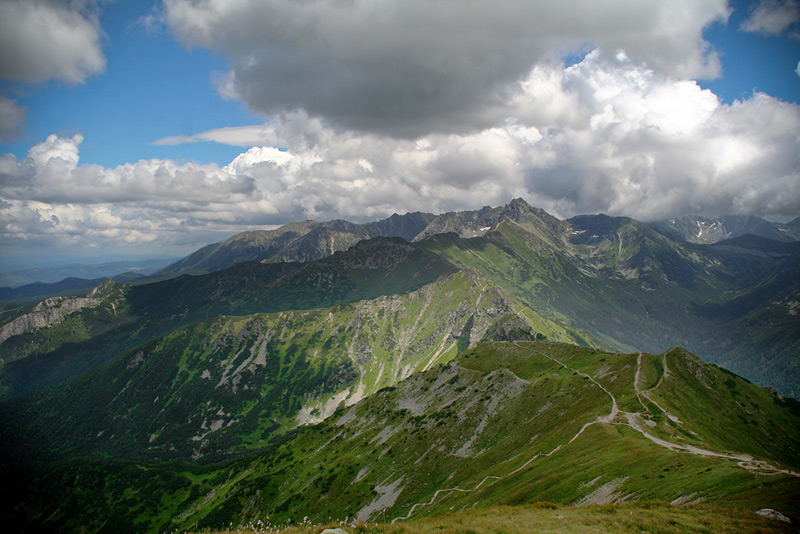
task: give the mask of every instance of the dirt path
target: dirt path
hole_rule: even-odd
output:
[[[789,470],[780,469],[762,460],[758,460],[747,454],[735,454],[721,453],[704,449],[691,445],[674,443],[657,437],[651,434],[642,426],[643,415],[652,415],[641,397],[646,399],[660,410],[673,422],[683,424],[680,420],[665,409],[650,397],[650,393],[659,387],[670,376],[665,354],[663,358],[663,373],[654,387],[647,390],[641,390],[640,385],[643,353],[639,353],[633,385],[639,401],[643,408],[644,412],[623,412],[619,410],[617,400],[613,394],[592,377],[567,365],[559,360],[539,351],[522,347],[515,341],[516,347],[535,353],[552,361],[564,368],[585,377],[605,392],[611,399],[611,409],[609,413],[584,424],[578,432],[568,440],[546,453],[537,453],[518,467],[504,475],[490,475],[483,478],[478,484],[471,488],[464,488],[457,486],[437,490],[429,501],[414,504],[406,515],[394,518],[391,523],[409,519],[417,508],[431,505],[440,497],[454,492],[467,493],[474,492],[485,486],[490,486],[521,471],[537,459],[554,454],[580,437],[588,427],[597,424],[612,424],[630,427],[655,444],[675,452],[681,452],[706,457],[710,457],[736,461],[738,466],[753,472],[764,475],[774,475],[783,474],[800,478],[800,473]],[[501,463],[507,463],[519,458],[520,454]],[[621,413],[622,420],[617,420]]]
[[[784,474],[800,478],[800,473],[789,470],[780,469],[762,460],[757,460],[748,454],[736,454],[720,453],[685,444],[677,444],[654,436],[647,431],[640,423],[643,419],[644,414],[639,412],[631,413],[625,412],[627,422],[619,423],[630,427],[642,434],[645,438],[658,445],[677,452],[683,452],[706,457],[714,457],[736,461],[740,467],[763,474],[771,475],[778,474]],[[652,399],[650,393],[660,386],[669,375],[669,370],[667,364],[666,355],[663,355],[663,372],[656,385],[652,388],[642,391],[639,385],[643,353],[639,353],[637,360],[637,369],[634,381],[634,387],[641,404],[641,397],[643,396],[660,410],[672,421],[679,424],[683,424],[679,419]]]
[[[532,351],[557,363],[564,368],[587,378],[609,395],[611,402],[611,410],[609,414],[604,416],[599,416],[593,421],[584,424],[578,432],[568,441],[557,446],[547,453],[537,453],[521,465],[505,475],[488,475],[473,487],[468,489],[458,486],[440,489],[436,491],[429,501],[416,503],[411,508],[408,513],[404,516],[394,518],[391,523],[409,519],[417,508],[431,505],[442,495],[448,495],[453,492],[470,493],[478,490],[491,480],[487,487],[507,477],[512,476],[521,471],[540,457],[548,457],[574,441],[590,426],[596,424],[607,424],[613,422],[620,412],[616,399],[609,391],[592,377],[580,371],[569,367],[562,362],[538,351]],[[503,462],[507,463],[516,459],[521,455],[517,455]]]
[[[678,424],[683,424],[679,419],[661,406],[651,397],[651,392],[655,390],[661,385],[665,378],[669,378],[669,370],[667,364],[666,355],[662,355],[663,373],[654,387],[647,390],[641,391],[639,385],[643,353],[640,352],[637,359],[637,367],[636,376],[634,382],[634,387],[640,402],[647,412],[650,413],[649,409],[642,401],[643,396],[651,403],[666,415],[668,419]]]

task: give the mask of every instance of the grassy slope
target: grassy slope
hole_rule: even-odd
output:
[[[687,347],[709,361],[719,362],[759,383],[769,383],[785,394],[796,394],[800,379],[796,349],[800,341],[800,316],[785,307],[793,302],[786,281],[792,278],[779,270],[777,282],[754,294],[754,311],[744,317],[726,303],[741,295],[745,288],[758,286],[768,274],[775,272],[776,258],[700,246],[682,246],[634,221],[607,218],[598,230],[612,236],[605,239],[567,239],[564,231],[533,231],[507,220],[483,237],[465,240],[449,235],[434,236],[420,244],[455,265],[473,267],[510,294],[541,313],[590,332],[618,350],[642,350],[659,352],[676,345]],[[731,310],[735,317],[710,317],[709,310]],[[758,308],[758,302],[768,303],[780,299],[784,307]]]
[[[173,330],[195,322],[227,314],[237,315],[324,307],[386,295],[401,294],[415,290],[457,270],[432,254],[399,240],[382,238],[360,243],[348,251],[302,266],[282,264],[268,265],[245,263],[220,272],[202,276],[187,276],[152,284],[126,288],[124,302],[117,304],[118,313],[111,323],[102,317],[95,318],[83,328],[91,334],[77,339],[68,336],[62,327],[41,330],[30,336],[36,339],[53,337],[52,344],[24,354],[24,358],[5,365],[1,373],[9,396],[18,396],[57,384],[87,371],[110,359]],[[18,358],[15,350],[28,341],[11,338],[0,347],[0,356],[7,361]]]
[[[655,502],[635,504],[571,507],[544,502],[532,505],[514,506],[498,506],[399,523],[360,523],[351,526],[329,523],[295,526],[264,524],[254,524],[231,530],[221,531],[217,534],[248,534],[280,531],[286,534],[318,534],[326,528],[340,528],[348,534],[550,534],[582,534],[588,532],[603,534],[706,534],[714,532],[727,532],[761,534],[795,532],[791,525],[762,517],[751,511],[724,509],[706,506],[681,507]]]
[[[403,296],[388,296],[333,308],[236,317],[221,317],[179,329],[149,343],[72,382],[5,405],[6,451],[20,448],[27,457],[37,450],[46,457],[97,454],[132,460],[200,459],[210,461],[264,446],[297,426],[298,422],[314,422],[330,415],[340,403],[352,404],[382,388],[393,385],[413,373],[452,359],[460,351],[476,344],[489,332],[497,336],[498,326],[513,322],[522,331],[560,341],[575,341],[587,338],[542,318],[498,290],[474,271],[463,271]]]
[[[616,354],[547,342],[482,343],[445,366],[421,372],[342,411],[317,426],[301,431],[260,455],[222,466],[143,466],[140,471],[76,460],[42,475],[58,482],[46,497],[31,490],[24,499],[27,506],[40,512],[44,525],[72,521],[74,513],[93,530],[112,515],[115,501],[150,531],[169,528],[212,527],[266,519],[279,523],[308,516],[313,521],[327,521],[329,517],[368,520],[427,517],[496,505],[518,505],[546,500],[560,504],[638,501],[697,502],[752,511],[769,506],[797,519],[800,478],[779,471],[800,466],[800,418],[768,392],[677,349],[661,355]],[[153,477],[172,477],[154,512],[146,508],[153,500],[142,472],[150,470]],[[83,497],[81,508],[62,509],[53,503],[53,493],[69,502]],[[89,469],[97,483],[88,486],[75,475]],[[755,465],[741,456],[746,454],[762,462],[755,471],[739,464]],[[142,504],[131,513],[124,503],[139,496]],[[686,452],[691,445],[718,455],[706,456]],[[612,396],[619,410],[613,418],[598,419],[612,414]],[[6,520],[20,519],[19,511]]]

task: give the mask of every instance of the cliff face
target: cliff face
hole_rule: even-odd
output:
[[[36,305],[32,312],[18,317],[6,324],[0,327],[0,343],[4,342],[10,337],[30,332],[60,323],[65,316],[87,307],[94,307],[102,303],[100,299],[90,296],[73,298],[57,297],[49,298]]]

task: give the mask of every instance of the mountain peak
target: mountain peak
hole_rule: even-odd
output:
[[[533,207],[521,198],[515,198],[506,205],[494,208],[488,206],[476,211],[451,212],[441,215],[434,219],[428,227],[413,240],[419,241],[432,235],[442,233],[456,233],[462,238],[470,238],[479,237],[496,228],[501,222],[508,221],[514,222],[529,231],[548,229],[548,233],[560,225],[561,221],[543,210]]]
[[[532,211],[535,209],[522,198],[513,198],[506,207],[507,209],[516,210],[525,210]]]

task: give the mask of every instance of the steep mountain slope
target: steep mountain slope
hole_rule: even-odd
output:
[[[111,281],[106,281],[91,290],[83,297],[52,297],[33,305],[26,306],[15,304],[3,306],[0,311],[4,323],[0,327],[0,357],[3,365],[2,369],[32,355],[50,353],[67,345],[71,346],[105,334],[114,328],[129,322],[125,298],[126,293],[123,285]]]
[[[9,363],[2,368],[2,378],[8,396],[17,396],[62,382],[176,328],[221,315],[237,315],[324,307],[386,295],[401,294],[417,289],[443,276],[454,273],[456,269],[436,256],[399,238],[378,238],[361,242],[347,251],[307,264],[276,264],[242,263],[228,269],[202,276],[185,275],[171,280],[139,286],[117,285],[122,299],[115,304],[116,314],[111,317],[88,317],[90,324],[82,323],[84,316],[74,316],[79,332],[89,331],[90,335],[74,339],[60,330],[47,329],[15,335],[0,345],[0,357]],[[72,326],[68,321],[64,329]]]
[[[91,373],[60,387],[11,403],[4,410],[7,435],[6,451],[16,448],[28,455],[34,449],[59,457],[92,454],[142,460],[221,458],[266,445],[300,425],[317,422],[331,416],[337,408],[350,405],[417,372],[454,358],[458,353],[484,339],[528,339],[545,338],[570,341],[583,338],[543,318],[501,292],[474,271],[462,271],[402,296],[389,296],[331,308],[241,317],[223,317],[194,324],[159,338]]]
[[[699,314],[709,319],[717,328],[709,329],[708,340],[721,349],[715,361],[732,370],[745,369],[766,384],[770,384],[795,397],[800,397],[800,360],[797,356],[800,352],[800,250],[787,257],[774,273],[764,278],[762,282],[720,303],[713,303],[699,308]]]
[[[244,261],[283,262],[308,262],[324,258],[338,251],[345,251],[360,241],[380,237],[400,237],[409,242],[422,231],[435,216],[422,213],[410,213],[402,216],[396,214],[386,219],[372,223],[358,224],[342,220],[336,220],[321,223],[309,220],[285,225],[277,229],[268,231],[251,231],[238,234],[220,243],[209,245],[164,269],[161,273],[195,272],[200,273],[217,271]]]
[[[408,241],[420,241],[438,233],[455,233],[464,239],[482,236],[502,221],[512,221],[531,231],[548,229],[557,233],[569,232],[571,224],[580,226],[580,221],[614,220],[606,216],[579,216],[567,222],[561,221],[541,210],[530,206],[523,199],[514,199],[507,206],[485,207],[479,210],[452,212],[436,215],[419,212],[393,216],[377,222],[357,224],[341,220],[323,222],[307,221],[291,223],[271,231],[254,231],[238,234],[223,242],[209,245],[164,269],[161,273],[203,273],[222,269],[243,261],[279,262],[284,261],[308,262],[345,250],[361,240],[379,237],[400,237]],[[785,224],[769,222],[758,217],[730,216],[714,218],[687,216],[681,218],[647,224],[673,241],[696,244],[711,244],[750,234],[782,242],[800,241],[800,218]]]
[[[797,241],[799,236],[792,229],[791,223],[787,225],[770,222],[755,216],[730,216],[711,218],[696,216],[687,216],[679,218],[652,223],[652,226],[666,235],[674,239],[699,244],[711,244],[748,234],[754,235],[778,241]]]
[[[756,289],[775,276],[783,281],[774,286],[786,289],[792,275],[779,275],[784,269],[792,273],[794,243],[782,244],[762,239],[756,247],[751,237],[730,242],[735,246],[681,244],[632,219],[601,216],[585,216],[533,226],[534,230],[506,218],[482,236],[465,240],[453,234],[439,234],[419,243],[458,267],[472,267],[533,309],[601,337],[608,345],[623,350],[662,351],[674,345],[686,346],[710,361],[721,362],[745,377],[775,386],[784,394],[800,395],[800,377],[797,373],[796,343],[800,342],[800,331],[789,308],[782,322],[762,331],[756,326],[743,330],[731,329],[731,321],[747,322],[743,310],[725,319],[712,317],[709,311],[721,307],[734,311],[735,300],[749,294],[751,309],[770,306],[778,292]],[[749,352],[748,343],[757,337],[763,341],[759,353]],[[519,202],[517,208],[538,218],[538,211]],[[769,366],[756,365],[766,352]],[[791,307],[791,291],[782,299]]]
[[[549,342],[494,342],[478,345],[447,364],[418,373],[347,408],[317,426],[305,428],[258,456],[214,467],[199,468],[184,464],[135,466],[105,461],[76,460],[37,468],[33,483],[17,484],[4,503],[3,519],[8,524],[60,525],[66,530],[94,531],[106,524],[116,531],[194,529],[269,520],[276,524],[305,517],[312,521],[335,519],[398,521],[502,504],[515,505],[546,500],[564,505],[658,500],[680,504],[699,502],[750,509],[773,508],[797,520],[800,485],[800,419],[797,406],[677,348],[660,355],[616,354]]]
[[[506,206],[494,208],[488,207],[473,211],[451,212],[439,215],[416,212],[403,215],[395,215],[377,222],[358,224],[340,220],[324,222],[306,221],[287,224],[275,230],[245,232],[235,235],[223,242],[209,245],[164,269],[161,274],[186,272],[195,274],[211,272],[232,266],[243,261],[280,262],[307,262],[317,260],[348,249],[359,241],[379,237],[398,237],[411,242],[420,241],[435,234],[453,232],[464,238],[480,236],[504,220],[511,220],[532,231],[543,228],[564,228],[564,224],[542,210],[533,208],[520,199],[514,199]]]
[[[380,238],[306,265],[245,263],[205,276],[187,276],[126,290],[126,306],[117,305],[114,329],[103,338],[63,337],[80,344],[62,349],[35,340],[45,333],[41,332],[0,344],[0,354],[6,361],[19,360],[20,351],[35,358],[10,364],[3,372],[9,395],[19,395],[63,380],[172,329],[223,314],[247,314],[292,309],[306,309],[413,290],[459,268],[472,267],[530,307],[556,320],[596,334],[610,348],[659,352],[675,345],[685,346],[710,361],[717,362],[750,379],[774,386],[784,395],[800,395],[800,372],[797,356],[800,340],[794,272],[800,245],[746,235],[709,246],[678,242],[630,218],[582,215],[563,222],[517,199],[505,207],[442,215],[429,222],[412,245],[396,238]],[[413,232],[428,220],[421,213],[419,217],[397,216],[373,225]],[[336,221],[325,227],[314,222],[304,235],[321,235],[352,224]],[[126,319],[140,325],[117,328]],[[360,266],[349,260],[361,256],[365,264]],[[38,349],[45,344],[55,354]]]

